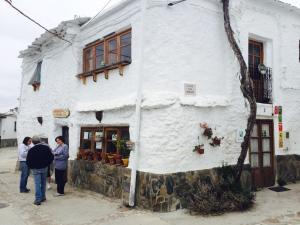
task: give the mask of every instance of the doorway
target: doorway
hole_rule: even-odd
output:
[[[62,137],[64,138],[65,142],[65,144],[69,146],[69,127],[65,126],[63,126],[62,129]]]
[[[273,121],[271,120],[256,120],[256,122],[251,133],[250,146],[249,152],[252,177],[253,185],[256,188],[260,188],[272,186],[275,184],[274,159],[274,142]]]

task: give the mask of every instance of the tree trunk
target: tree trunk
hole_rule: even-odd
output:
[[[253,84],[248,71],[247,65],[243,57],[240,49],[234,37],[234,34],[230,23],[229,8],[229,4],[230,0],[222,0],[223,6],[224,21],[224,25],[228,40],[233,51],[238,60],[240,67],[240,71],[241,75],[240,82],[241,83],[240,88],[244,96],[248,101],[250,105],[250,114],[248,118],[246,132],[244,139],[241,145],[241,150],[240,155],[237,162],[236,169],[236,175],[235,180],[236,182],[240,181],[241,174],[243,169],[245,159],[247,155],[248,150],[250,141],[250,135],[256,119],[256,111],[257,107],[253,89]]]

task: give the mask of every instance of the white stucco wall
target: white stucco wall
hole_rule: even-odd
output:
[[[54,145],[54,137],[60,134],[62,126],[67,125],[70,129],[70,148],[71,158],[75,157],[79,146],[80,126],[99,124],[94,115],[94,111],[104,110],[102,123],[111,125],[126,124],[130,126],[131,139],[135,142],[135,102],[138,76],[142,76],[142,86],[143,94],[140,148],[138,169],[142,171],[162,173],[204,169],[219,166],[225,162],[231,164],[236,162],[240,149],[240,144],[235,141],[236,129],[245,129],[248,110],[239,88],[239,67],[226,38],[224,30],[222,9],[219,1],[204,1],[190,0],[172,7],[167,7],[164,1],[159,2],[148,0],[145,24],[144,63],[137,57],[141,43],[140,1],[130,1],[82,28],[71,28],[78,33],[71,47],[56,41],[54,46],[45,48],[39,56],[23,58],[23,79],[20,112],[18,123],[18,137],[37,134],[43,134],[49,137],[50,145]],[[263,112],[265,107],[272,113],[273,107],[259,106],[258,118],[274,119],[276,154],[299,154],[300,124],[298,120],[300,101],[300,81],[298,75],[300,71],[300,65],[298,57],[298,45],[300,34],[300,15],[270,1],[263,2],[256,0],[246,1],[234,0],[231,6],[232,24],[246,61],[248,57],[248,39],[253,38],[265,42],[266,65],[273,68],[273,105],[283,105],[283,125],[285,130],[290,132],[290,139],[285,142],[287,150],[278,149],[277,117]],[[108,34],[128,27],[132,27],[132,63],[124,68],[124,76],[120,76],[117,70],[110,71],[108,81],[100,74],[96,83],[89,77],[85,86],[75,75],[82,72],[82,48],[87,44]],[[204,131],[198,125],[206,121],[213,128],[215,135],[224,138],[220,147],[211,147],[206,139],[200,134]],[[43,59],[42,72],[42,83],[39,91],[34,92],[28,82],[32,75],[38,59]],[[62,119],[54,119],[51,112],[56,108],[68,108],[71,112],[70,118]],[[195,83],[198,95],[191,97],[184,96],[183,83]],[[198,144],[197,136],[205,146],[205,155],[200,155],[191,151]],[[37,121],[36,116],[43,116],[44,121],[42,127]],[[138,67],[141,62],[143,74],[138,74]]]
[[[17,137],[17,132],[15,130],[15,122],[17,121],[17,117],[14,115],[7,115],[5,118],[1,118],[1,124],[0,128],[1,134],[1,139],[16,139]]]

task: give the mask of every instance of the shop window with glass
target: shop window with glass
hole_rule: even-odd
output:
[[[85,151],[102,152],[109,154],[116,154],[120,155],[124,158],[129,157],[129,152],[126,148],[126,141],[130,140],[129,131],[129,127],[82,127],[81,130],[80,145],[80,149]]]

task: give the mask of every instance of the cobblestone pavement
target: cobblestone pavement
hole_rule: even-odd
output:
[[[32,178],[29,179],[29,187],[33,190],[28,194],[21,194],[18,192],[19,178],[19,173],[15,172],[17,153],[15,148],[2,148],[0,151],[0,225],[89,225],[96,224],[115,225],[119,224],[126,225],[195,225],[205,225],[209,224],[216,225],[300,225],[300,184],[289,185],[290,191],[278,193],[265,189],[257,193],[257,198],[255,206],[250,210],[246,212],[241,212],[229,213],[218,216],[192,216],[183,210],[169,213],[154,213],[137,209],[131,210],[121,206],[120,200],[107,198],[97,193],[67,187],[65,197],[53,197],[55,187],[54,183],[52,190],[47,191],[47,201],[40,206],[36,206],[32,204],[34,199]]]

